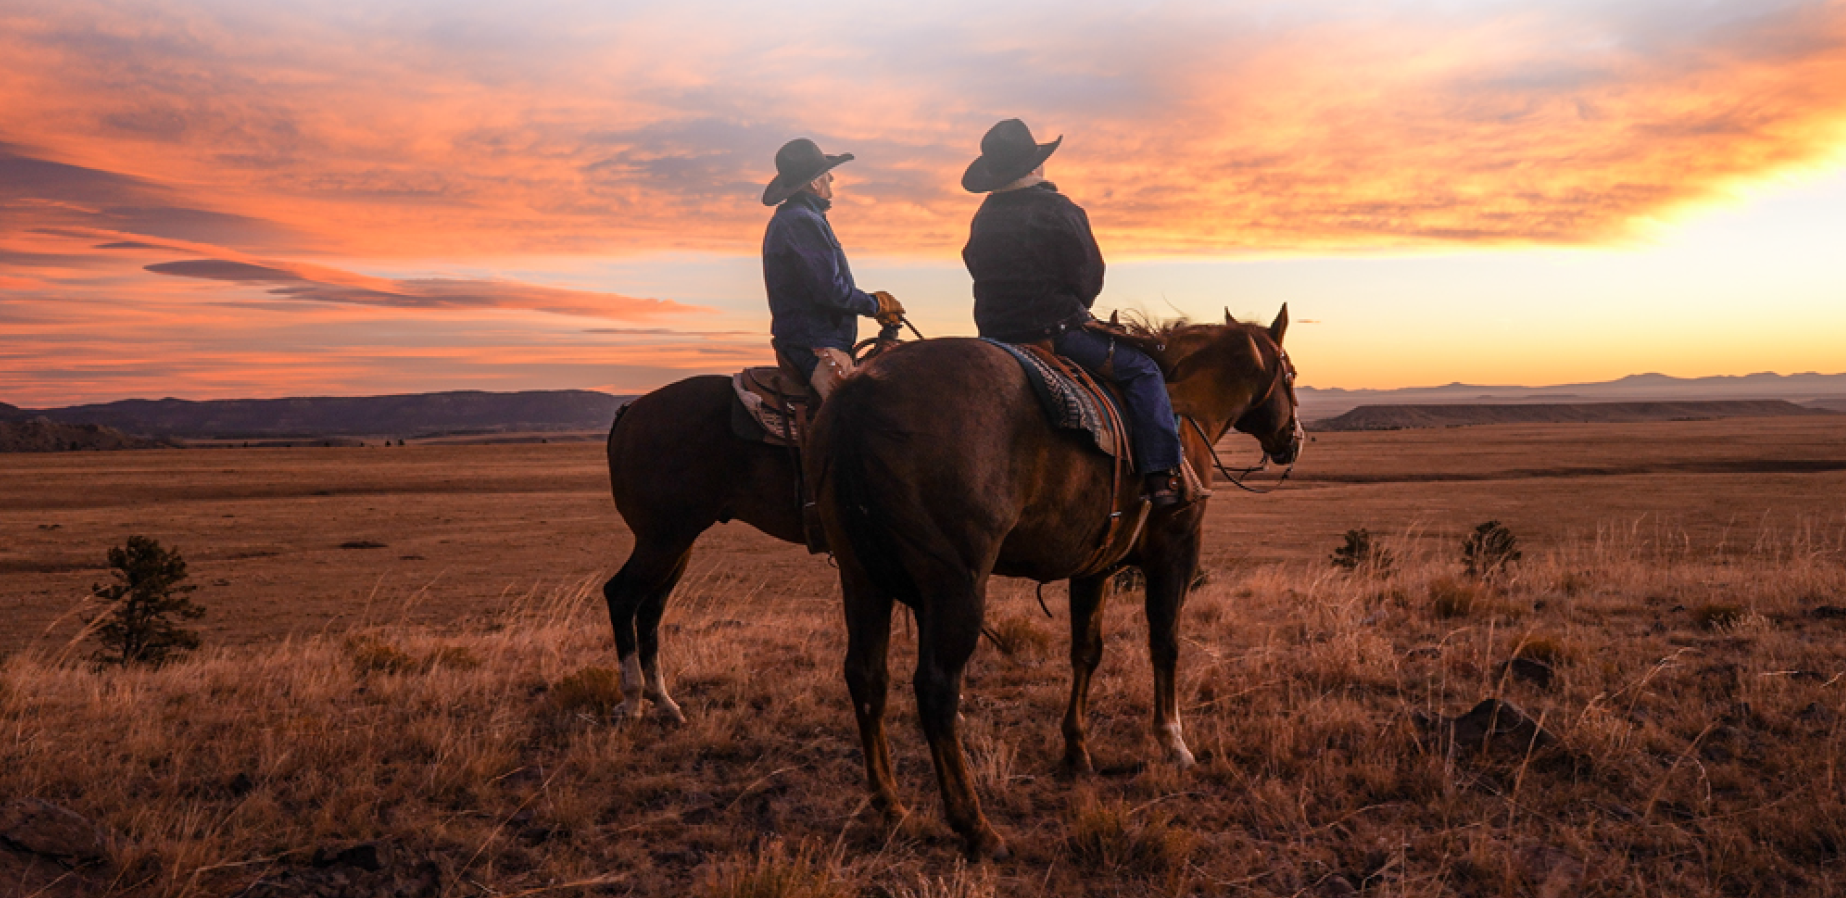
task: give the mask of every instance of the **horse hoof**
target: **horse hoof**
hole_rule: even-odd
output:
[[[1169,749],[1168,754],[1168,762],[1182,770],[1190,768],[1196,765],[1196,759],[1189,749],[1182,745]]]
[[[873,809],[879,813],[887,823],[895,823],[907,817],[910,813],[909,809],[900,801],[893,797],[874,796],[871,801]]]
[[[971,862],[1004,861],[1011,857],[1011,853],[1002,839],[989,829],[969,839],[967,843],[967,857]]]
[[[656,715],[663,723],[681,727],[687,723],[687,719],[680,707],[675,704],[669,703],[657,706]]]
[[[1062,774],[1072,777],[1087,777],[1096,773],[1091,757],[1085,752],[1080,755],[1067,755],[1060,764]]]

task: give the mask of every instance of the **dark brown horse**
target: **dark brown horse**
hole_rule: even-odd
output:
[[[982,631],[986,584],[992,573],[1047,582],[1070,578],[1072,689],[1063,727],[1066,766],[1078,772],[1091,769],[1085,726],[1089,682],[1102,654],[1100,620],[1107,576],[1117,566],[1133,564],[1145,572],[1145,606],[1154,676],[1153,733],[1170,761],[1185,767],[1194,760],[1182,737],[1175,690],[1179,612],[1198,563],[1204,502],[1153,513],[1127,552],[1098,567],[1093,554],[1109,529],[1112,500],[1140,501],[1137,491],[1116,490],[1113,465],[1079,435],[1050,428],[1015,358],[991,344],[963,338],[912,343],[887,353],[842,386],[821,410],[805,460],[841,572],[849,639],[845,667],[874,803],[891,813],[900,809],[883,721],[888,683],[887,650],[894,599],[913,608],[920,628],[914,689],[950,823],[973,857],[1004,857],[1005,847],[980,810],[957,730],[963,671]],[[1210,446],[1233,427],[1256,437],[1270,458],[1291,464],[1301,447],[1290,365],[1281,347],[1287,307],[1269,327],[1243,324],[1174,325],[1151,335],[1165,346],[1156,352],[1176,412],[1197,424],[1181,424],[1185,453],[1195,470],[1209,471]]]
[[[635,536],[632,551],[624,565],[603,587],[622,668],[623,703],[617,708],[616,717],[638,717],[645,696],[666,719],[683,722],[683,713],[668,694],[658,664],[659,626],[667,599],[685,571],[696,539],[715,523],[740,520],[784,541],[802,542],[803,534],[794,455],[789,448],[738,438],[731,430],[733,392],[730,377],[712,375],[689,378],[642,396],[619,413],[608,437],[607,453],[614,503]]]

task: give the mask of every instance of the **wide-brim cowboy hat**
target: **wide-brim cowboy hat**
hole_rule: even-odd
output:
[[[799,138],[787,142],[777,153],[775,159],[778,174],[766,187],[762,197],[763,204],[767,206],[778,205],[833,168],[855,158],[852,154],[825,155],[811,139]]]
[[[982,193],[996,190],[1018,180],[1038,168],[1061,144],[1062,136],[1046,144],[1037,143],[1024,123],[1018,119],[1008,119],[995,124],[983,137],[981,143],[982,154],[969,165],[962,178],[962,187],[969,192]]]

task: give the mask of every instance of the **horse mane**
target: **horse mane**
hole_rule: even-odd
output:
[[[1127,339],[1155,360],[1164,373],[1170,373],[1172,366],[1191,352],[1175,352],[1179,347],[1191,343],[1194,350],[1199,346],[1188,338],[1209,338],[1218,336],[1226,326],[1246,333],[1265,330],[1261,325],[1244,322],[1229,325],[1210,323],[1196,323],[1185,317],[1162,320],[1156,320],[1140,312],[1129,311],[1120,314],[1114,323],[1125,332]]]

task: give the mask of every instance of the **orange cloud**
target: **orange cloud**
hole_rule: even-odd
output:
[[[754,202],[779,142],[801,132],[860,157],[846,169],[842,207],[858,251],[952,255],[974,203],[955,186],[987,123],[1011,113],[1071,137],[1052,169],[1089,206],[1112,251],[1185,254],[1516,242],[1587,243],[1618,237],[1635,222],[1714,195],[1729,184],[1819,159],[1839,147],[1846,107],[1846,10],[1837,3],[1679,9],[1494,4],[1471,14],[1390,9],[1363,14],[1171,4],[1133,14],[1074,6],[1048,18],[982,8],[796,28],[754,9],[584,12],[568,27],[495,6],[444,12],[424,31],[365,30],[339,15],[273,8],[233,16],[202,9],[137,10],[75,2],[14,16],[0,37],[11,140],[32,134],[41,163],[83,170],[93,184],[60,183],[40,192],[90,199],[90,225],[300,256],[305,252],[373,258],[447,258],[485,253],[612,255],[665,250],[753,251],[765,212]],[[98,199],[112,185],[125,194],[157,195],[161,202]],[[226,233],[274,231],[241,243]]]

